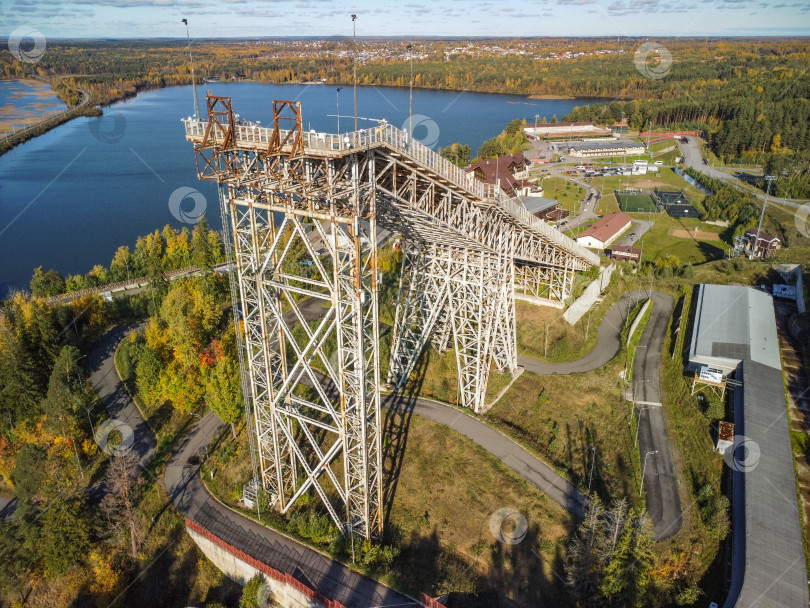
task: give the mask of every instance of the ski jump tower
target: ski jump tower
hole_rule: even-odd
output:
[[[427,342],[441,350],[454,348],[458,364],[460,405],[482,412],[490,367],[513,370],[517,367],[514,298],[558,304],[570,296],[575,273],[598,263],[598,257],[528,213],[518,201],[497,199],[496,192],[384,121],[377,127],[338,135],[303,132],[300,103],[274,100],[272,128],[246,122],[234,114],[230,98],[207,95],[207,120],[184,119],[187,140],[193,142],[199,178],[218,183],[226,247],[233,258],[232,285],[239,284],[244,357],[247,362],[246,403],[253,422],[260,480],[276,507],[284,513],[302,494],[314,488],[339,528],[367,538],[380,537],[383,528],[378,287],[377,249],[383,231],[401,236],[403,254],[387,382],[399,388],[405,384]],[[304,313],[318,302],[316,320]]]

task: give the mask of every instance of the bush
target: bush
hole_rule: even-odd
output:
[[[239,604],[239,608],[265,608],[270,605],[269,598],[267,593],[266,582],[262,574],[257,574],[247,582],[243,589]]]

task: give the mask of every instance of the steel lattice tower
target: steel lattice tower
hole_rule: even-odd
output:
[[[185,120],[186,137],[194,143],[199,178],[218,182],[223,188],[223,229],[230,232],[241,300],[242,339],[249,377],[249,394],[261,480],[278,509],[285,513],[301,494],[313,488],[338,526],[367,538],[379,537],[383,527],[377,246],[379,228],[402,236],[403,256],[388,381],[403,387],[428,341],[440,350],[454,348],[459,369],[459,403],[481,413],[490,368],[514,370],[517,366],[514,308],[515,297],[542,303],[562,303],[570,294],[575,272],[598,263],[598,257],[529,214],[518,201],[496,199],[489,188],[388,124],[339,136],[303,132],[300,104],[275,100],[273,128],[236,121],[230,98],[207,95],[208,120]],[[303,308],[314,301],[322,303],[317,320],[308,319]]]

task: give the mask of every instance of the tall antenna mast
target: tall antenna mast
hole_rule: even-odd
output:
[[[202,118],[199,111],[199,107],[197,95],[196,82],[193,61],[190,44],[190,39],[187,19],[183,17],[182,22],[186,25],[187,35],[188,49],[191,68],[192,78],[192,82],[194,98],[195,110],[195,114],[198,120],[202,120]]]

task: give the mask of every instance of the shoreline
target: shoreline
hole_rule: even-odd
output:
[[[572,96],[561,95],[547,94],[534,94],[526,96],[528,99],[549,100],[575,100],[579,98]],[[581,99],[593,99],[588,97],[584,97]]]

